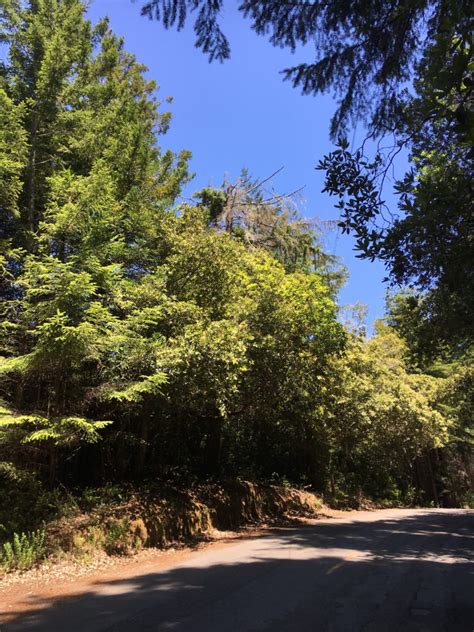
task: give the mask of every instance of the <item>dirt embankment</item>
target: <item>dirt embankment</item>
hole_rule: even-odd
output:
[[[233,481],[226,483],[200,486],[189,490],[183,490],[167,487],[131,494],[124,502],[107,505],[57,521],[48,526],[48,542],[51,550],[55,548],[65,551],[103,549],[109,553],[128,553],[144,547],[166,547],[175,542],[189,542],[216,529],[220,531],[234,530],[243,526],[272,522],[291,517],[314,517],[322,507],[322,502],[314,495],[304,491],[269,485],[258,484],[242,481]]]
[[[280,525],[299,518],[314,518],[329,511],[314,494],[290,488],[239,481],[199,486],[192,489],[179,489],[162,485],[125,494],[121,501],[100,502],[93,506],[80,509],[46,526],[47,556],[43,563],[29,570],[4,573],[0,580],[0,593],[23,601],[23,597],[42,586],[47,594],[54,592],[58,582],[65,585],[63,591],[75,590],[88,578],[104,574],[133,573],[135,568],[149,565],[154,568],[168,564],[193,549],[213,543],[226,542],[239,538],[263,533],[260,527]]]

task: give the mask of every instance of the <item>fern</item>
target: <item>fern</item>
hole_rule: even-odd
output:
[[[112,389],[106,392],[103,396],[104,400],[132,403],[137,403],[143,400],[148,395],[154,395],[160,393],[162,385],[167,382],[167,376],[163,373],[158,373],[150,376],[142,376],[143,380],[134,382],[122,389]]]
[[[66,417],[49,419],[38,415],[17,415],[0,403],[0,428],[21,427],[26,431],[21,443],[50,441],[57,445],[63,445],[78,442],[95,443],[101,439],[99,431],[111,424],[113,421],[103,420],[97,421],[79,417]]]
[[[4,358],[6,357],[0,357],[0,376],[9,374],[14,373],[25,373],[28,369],[30,365],[32,357],[32,354],[28,354],[22,356]]]

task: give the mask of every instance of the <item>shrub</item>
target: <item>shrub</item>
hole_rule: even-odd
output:
[[[132,545],[134,549],[139,550],[147,543],[148,539],[148,532],[143,520],[140,518],[133,520],[130,524],[130,533],[132,541]]]
[[[148,533],[142,519],[138,519],[130,521],[128,517],[121,519],[113,519],[108,522],[105,537],[104,549],[109,554],[127,554],[135,550],[141,549],[148,539]]]
[[[30,532],[38,528],[43,522],[47,522],[59,515],[66,503],[59,490],[50,491],[46,489],[33,473],[17,467],[13,463],[2,461],[0,465],[0,543],[13,539],[14,533]]]
[[[38,530],[30,533],[14,533],[12,540],[5,542],[2,547],[0,555],[0,565],[7,571],[16,570],[27,570],[31,568],[44,558],[46,550],[45,541],[45,530]]]

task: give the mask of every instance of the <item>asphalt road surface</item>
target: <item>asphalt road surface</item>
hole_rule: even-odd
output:
[[[122,579],[92,582],[85,593],[52,600],[46,608],[28,612],[1,628],[1,632],[24,630],[39,630],[47,632],[139,632],[143,631],[230,632],[264,631],[271,632],[322,632],[459,631],[474,632],[474,567],[472,563],[474,510],[383,510],[353,514],[348,518],[315,521],[306,525],[276,530],[263,537],[245,539],[192,553],[185,561],[171,567]]]

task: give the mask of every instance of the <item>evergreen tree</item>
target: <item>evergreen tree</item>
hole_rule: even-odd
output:
[[[101,386],[107,383],[127,385],[138,379],[137,396],[144,390],[156,391],[163,378],[153,371],[153,363],[135,358],[131,349],[156,342],[143,340],[135,322],[133,304],[127,296],[129,284],[139,284],[160,265],[158,218],[168,212],[187,177],[187,152],[175,157],[170,152],[160,155],[156,145],[156,135],[166,130],[169,114],[159,114],[154,96],[155,85],[143,77],[144,67],[123,49],[123,42],[111,33],[105,20],[93,28],[84,17],[85,6],[78,0],[37,0],[26,5],[7,3],[1,17],[9,55],[2,72],[2,108],[7,110],[8,122],[2,141],[6,200],[2,217],[3,268],[2,343],[2,390],[8,405],[3,411],[3,424],[18,428],[23,441],[62,443],[97,440],[97,432],[106,422],[95,420]],[[16,142],[6,143],[11,136]]]
[[[144,70],[103,21],[94,27],[85,19],[81,0],[32,0],[28,3],[10,2],[2,4],[2,35],[7,54],[1,69],[0,106],[4,124],[0,132],[0,261],[2,302],[0,316],[0,498],[11,500],[15,489],[40,489],[33,479],[82,485],[145,478],[179,471],[181,477],[234,475],[286,479],[322,490],[350,492],[359,487],[372,494],[398,497],[409,492],[415,465],[449,440],[448,427],[459,426],[467,405],[458,395],[464,378],[446,388],[444,405],[436,394],[442,379],[413,372],[406,359],[406,348],[392,330],[381,330],[369,343],[346,332],[337,317],[336,294],[340,278],[312,228],[288,208],[283,197],[266,198],[247,176],[235,188],[201,190],[196,204],[178,204],[181,188],[188,180],[187,153],[160,152],[156,139],[168,127],[169,115],[159,113],[154,84],[145,79]]]

